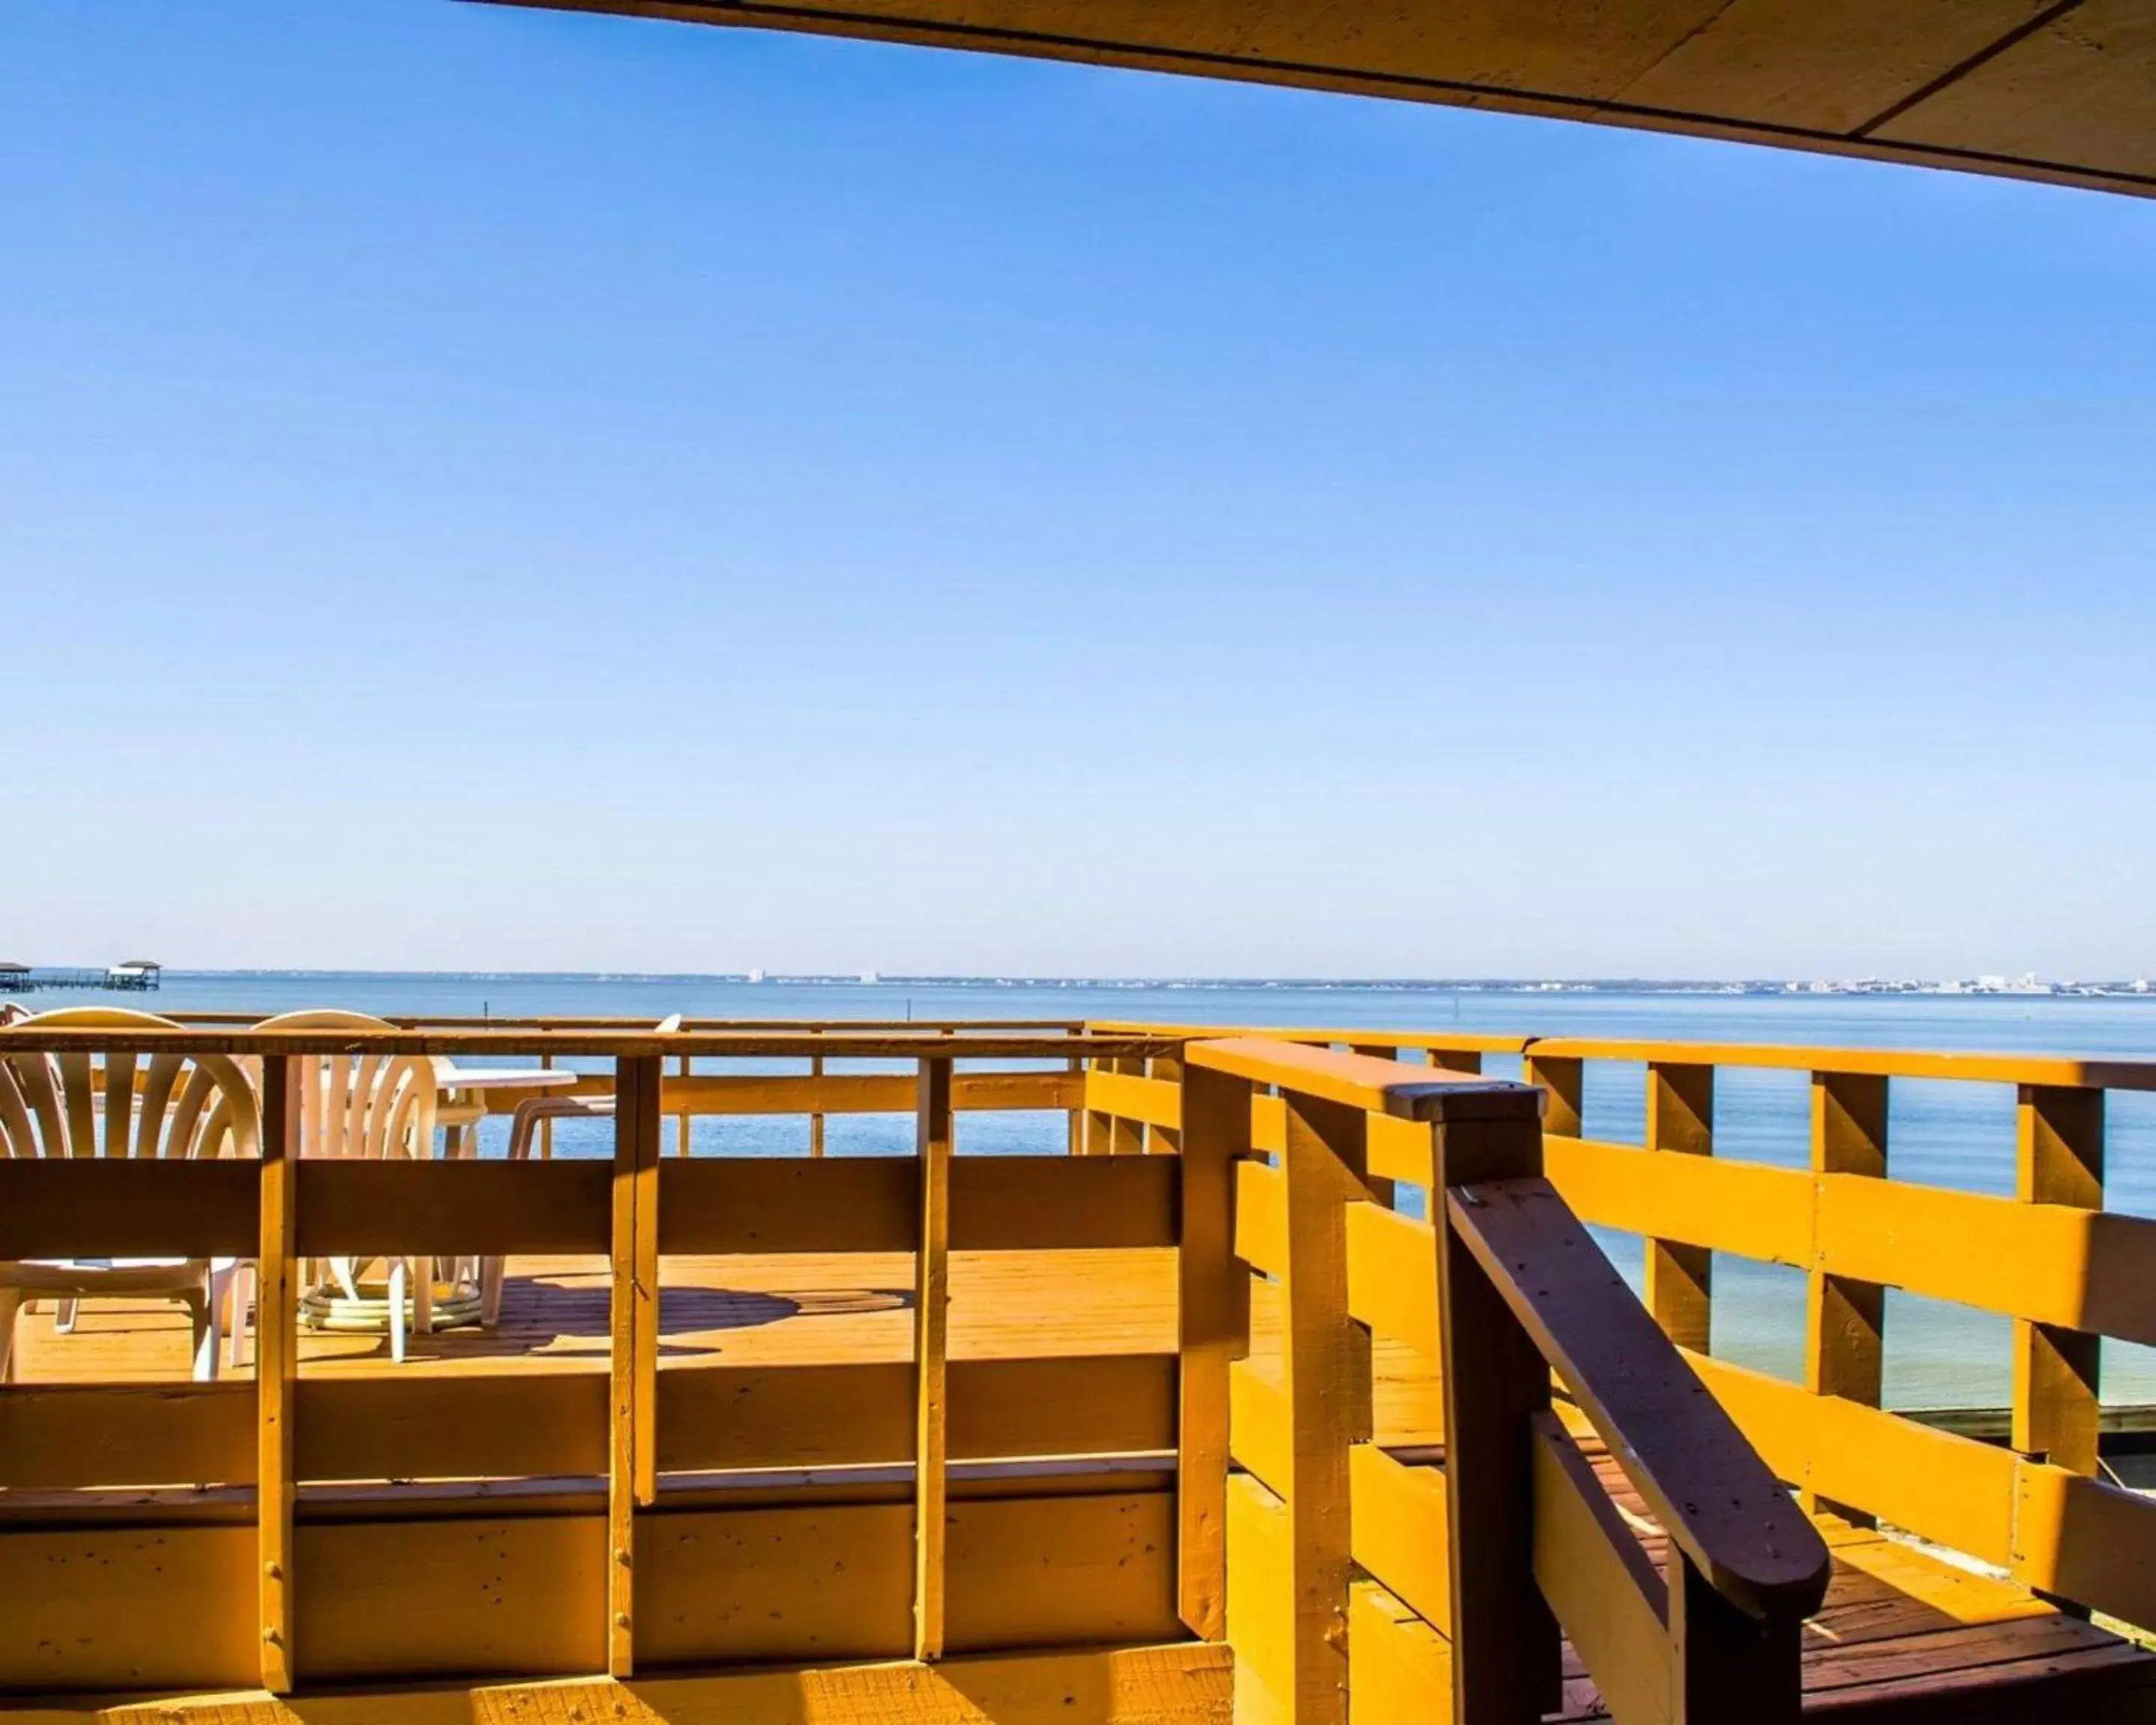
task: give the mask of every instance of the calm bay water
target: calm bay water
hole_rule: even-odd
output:
[[[38,994],[39,1009],[80,1000],[170,1010],[275,1012],[331,1004],[381,1014],[666,1016],[760,1019],[1096,1019],[1703,1040],[2156,1058],[2156,998],[1731,995],[1603,991],[1562,993],[1279,985],[1232,986],[954,983],[747,983],[701,977],[172,973],[152,996]],[[1973,1191],[2010,1194],[2014,1178],[2014,1095],[2005,1086],[1907,1081],[1893,1086],[1891,1164],[1897,1178]],[[1887,1398],[1897,1407],[2005,1405],[2010,1387],[2008,1320],[1892,1292],[1887,1296]],[[1805,1280],[1799,1271],[1722,1257],[1716,1262],[1715,1353],[1793,1378],[1800,1373]],[[1807,1083],[1804,1073],[1723,1070],[1717,1096],[1717,1153],[1801,1168],[1808,1153]],[[2112,1209],[2156,1217],[2156,1095],[2112,1095],[2107,1187]],[[1585,1125],[1589,1136],[1636,1142],[1643,1134],[1645,1070],[1635,1066],[1590,1066]],[[803,1121],[706,1118],[694,1123],[696,1153],[798,1154],[806,1147]],[[1060,1122],[1033,1116],[971,1115],[961,1122],[963,1152],[1054,1152],[1064,1143]],[[2156,1350],[2107,1342],[2104,1364],[2106,1400],[2156,1403]],[[891,1153],[911,1148],[910,1122],[860,1117],[829,1123],[831,1154]],[[557,1153],[605,1153],[606,1127],[563,1127]],[[1641,1254],[1637,1239],[1604,1232],[1603,1244],[1627,1276],[1637,1280]],[[1491,1076],[1517,1076],[1517,1061],[1491,1059]],[[488,1148],[499,1154],[506,1123],[495,1122]]]

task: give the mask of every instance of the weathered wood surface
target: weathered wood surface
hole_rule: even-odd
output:
[[[1914,1722],[2102,1721],[2107,1725],[2156,1719],[2156,1658],[2098,1627],[2060,1613],[2022,1587],[1943,1561],[1912,1544],[1826,1515],[1819,1522],[1834,1563],[1825,1603],[1804,1625],[1801,1651],[1804,1711],[1916,1725]],[[1603,1486],[1637,1535],[1650,1567],[1661,1572],[1667,1553],[1666,1538],[1615,1462],[1590,1435],[1581,1440]],[[1610,1710],[1573,1649],[1567,1648],[1564,1722],[1586,1722],[1610,1717]]]

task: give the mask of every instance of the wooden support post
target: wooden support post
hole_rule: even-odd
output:
[[[1147,1147],[1152,1153],[1173,1155],[1180,1153],[1181,1134],[1178,1128],[1158,1125],[1149,1125],[1147,1129]],[[1183,1062],[1163,1055],[1145,1064],[1150,1077],[1164,1082],[1180,1085],[1183,1072]]]
[[[1837,1396],[1875,1409],[1881,1404],[1882,1393],[1884,1288],[1878,1285],[1825,1274],[1814,1268],[1808,1276],[1805,1384],[1814,1394]],[[1811,1078],[1810,1165],[1815,1173],[1884,1178],[1887,1170],[1889,1081],[1885,1076],[1817,1072]],[[1807,1511],[1825,1509],[1868,1527],[1873,1517],[1851,1507],[1825,1502],[1806,1489],[1799,1497]]]
[[[677,1155],[685,1158],[691,1153],[692,1114],[685,1104],[678,1116],[676,1147]],[[678,1075],[685,1080],[692,1076],[692,1060],[690,1056],[685,1055],[678,1058]]]
[[[1107,1116],[1107,1153],[1114,1155],[1133,1155],[1143,1153],[1146,1148],[1146,1127],[1142,1122],[1119,1116]],[[1109,1063],[1109,1069],[1125,1075],[1143,1076],[1146,1062],[1142,1060],[1118,1059]]]
[[[2016,1319],[2010,1444],[2019,1453],[2089,1476],[2097,1472],[2099,1401],[2099,1339],[2098,1336]],[[2017,1196],[2024,1202],[2101,1209],[2103,1204],[2105,1098],[2102,1090],[2025,1086],[2018,1091]]]
[[[826,1117],[820,1110],[811,1113],[809,1122],[809,1153],[812,1158],[821,1158],[825,1153],[826,1130]],[[825,1073],[825,1059],[819,1054],[810,1058],[810,1076],[814,1078],[821,1078]]]
[[[1079,1055],[1066,1056],[1065,1069],[1075,1076],[1074,1088],[1077,1091],[1077,1100],[1067,1111],[1067,1153],[1073,1157],[1086,1154],[1086,1114],[1083,1106],[1084,1061]]]
[[[1743,1722],[1743,1725],[1799,1725],[1801,1712],[1801,1621],[1793,1618],[1769,1625],[1755,1621],[1722,1597],[1672,1541],[1666,1560],[1667,1609],[1671,1656],[1671,1725],[1725,1725],[1725,1722]]]
[[[621,1679],[634,1675],[636,1512],[656,1499],[655,1399],[659,1332],[658,1198],[663,1056],[627,1057],[616,1061],[615,1143],[612,1184],[608,1607],[608,1674]]]
[[[953,1147],[952,1060],[945,1055],[920,1060],[916,1127],[920,1182],[915,1291],[916,1440],[913,1612],[915,1659],[926,1661],[941,1658],[945,1643],[950,1200],[950,1162]]]
[[[1677,1344],[1702,1353],[1710,1350],[1712,1252],[1705,1247],[1650,1239],[1645,1241],[1645,1304]],[[1646,1142],[1649,1149],[1695,1155],[1712,1155],[1714,1070],[1711,1065],[1651,1063],[1647,1070]]]
[[[1539,1349],[1450,1224],[1450,1189],[1485,1181],[1538,1176],[1542,1169],[1541,1127],[1530,1092],[1522,1092],[1518,1117],[1438,1123],[1435,1132],[1436,1183],[1433,1194],[1443,1357],[1455,1725],[1532,1725],[1560,1704],[1562,1674],[1559,1630],[1533,1575],[1533,1419],[1550,1407],[1550,1370]]]
[[[1526,1083],[1543,1088],[1547,1095],[1543,1122],[1544,1129],[1550,1136],[1578,1137],[1584,1136],[1584,1060],[1578,1057],[1537,1057],[1530,1051],[1523,1060],[1523,1075]]]
[[[261,1687],[273,1694],[290,1693],[295,1680],[293,1554],[295,1490],[294,1414],[298,1378],[298,1301],[294,1165],[300,1150],[300,1061],[292,1056],[269,1055],[264,1058],[259,1206],[256,1271],[257,1532]]]
[[[1249,1353],[1250,1271],[1233,1254],[1235,1162],[1250,1152],[1251,1085],[1248,1081],[1200,1067],[1183,1068],[1179,1254],[1179,1370],[1177,1486],[1178,1497],[1178,1596],[1180,1619],[1194,1635],[1215,1642],[1226,1637],[1226,1528],[1230,1364]]]
[[[539,1153],[542,1159],[552,1161],[554,1137],[552,1117],[549,1115],[542,1117],[539,1128]],[[555,1059],[551,1052],[542,1053],[540,1058],[541,1070],[552,1070]]]
[[[1294,1725],[1346,1725],[1348,1691],[1347,1620],[1352,1575],[1350,1450],[1373,1435],[1370,1333],[1351,1318],[1348,1307],[1347,1206],[1368,1199],[1361,1175],[1366,1164],[1367,1116],[1361,1110],[1287,1091],[1285,1152],[1286,1258],[1282,1277],[1282,1376],[1291,1430],[1290,1476],[1286,1497],[1292,1597],[1289,1678]]]

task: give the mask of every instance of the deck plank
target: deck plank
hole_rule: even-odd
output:
[[[1833,1578],[1823,1607],[1805,1625],[1802,1656],[1805,1711],[1849,1719],[1917,1725],[2061,1718],[2123,1725],[2156,1722],[2156,1656],[2092,1624],[2066,1615],[2009,1580],[1959,1567],[1908,1543],[1826,1516],[1820,1521],[1834,1561]],[[1589,1439],[1597,1472],[1659,1568],[1667,1543],[1614,1460]],[[1563,1722],[1584,1725],[1609,1715],[1570,1647],[1566,1649]]]

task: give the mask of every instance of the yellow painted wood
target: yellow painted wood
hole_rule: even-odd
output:
[[[1851,1505],[1940,1544],[2003,1567],[2010,1563],[2015,1456],[2008,1450],[1936,1430],[1840,1399],[1812,1395],[1799,1386],[1703,1356],[1691,1355],[1689,1362],[1778,1476],[1835,1502]]]
[[[1296,1043],[1253,1036],[1235,1036],[1187,1044],[1184,1060],[1281,1088],[1284,1092],[1352,1109],[1410,1119],[1477,1117],[1486,1087],[1473,1078],[1436,1068],[1408,1065],[1398,1060],[1334,1052]]]
[[[595,1672],[608,1659],[608,1517],[594,1513],[395,1522],[302,1522],[298,1530],[298,1558],[309,1584],[299,1594],[300,1676],[304,1684],[516,1672],[531,1676]],[[187,1529],[187,1538],[215,1530]]]
[[[1578,1055],[1568,1056],[1543,1052],[1547,1045],[1537,1044],[1526,1054],[1522,1066],[1524,1081],[1545,1090],[1544,1129],[1549,1137],[1583,1137],[1584,1059]]]
[[[1351,1676],[1348,1702],[1348,1725],[1430,1725],[1452,1718],[1452,1650],[1445,1638],[1376,1583],[1361,1580],[1351,1585],[1348,1634]]]
[[[1226,1635],[1226,1494],[1231,1418],[1229,1373],[1250,1351],[1250,1277],[1233,1252],[1236,1167],[1249,1148],[1251,1088],[1245,1080],[1194,1068],[1184,1073],[1177,1117],[1182,1133],[1180,1238],[1178,1257],[1179,1359],[1176,1444],[1179,1496],[1178,1533],[1178,1607],[1182,1620],[1193,1634],[1217,1641]]]
[[[256,1529],[240,1523],[214,1527],[85,1528],[48,1532],[0,1531],[0,1689],[30,1694],[69,1688],[95,1692],[254,1687],[264,1661],[257,1615],[259,1547]]]
[[[1650,1235],[1645,1241],[1644,1299],[1650,1312],[1677,1345],[1703,1351],[1708,1348],[1711,1332],[1712,1254],[1708,1248]],[[1647,1076],[1645,1138],[1649,1151],[1705,1158],[1712,1154],[1713,1067],[1708,1065],[1650,1062]]]
[[[2011,1573],[2016,1581],[2057,1598],[2072,1600],[2146,1630],[2156,1627],[2156,1501],[2056,1466],[2024,1461],[2015,1470]]]
[[[595,1678],[323,1693],[295,1706],[257,1692],[173,1697],[140,1704],[98,1702],[0,1708],[0,1725],[583,1725],[600,1718],[622,1725],[1230,1725],[1230,1663],[1226,1648],[1187,1642],[1173,1645],[957,1658],[935,1668],[901,1661],[643,1679],[630,1686]]]
[[[1085,1077],[1084,1101],[1087,1109],[1158,1127],[1178,1128],[1182,1125],[1182,1092],[1180,1085],[1167,1080],[1096,1067]]]
[[[2098,1336],[2086,1330],[2024,1319],[2015,1325],[2011,1444],[2021,1454],[2088,1476],[2097,1472],[2100,1350]],[[2017,1196],[2026,1204],[2100,1211],[2103,1206],[2105,1100],[2102,1091],[2023,1086],[2017,1095]],[[2156,1286],[2145,1286],[2151,1317],[2156,1318]]]
[[[668,1158],[659,1176],[665,1200],[660,1248],[665,1254],[911,1250],[917,1230],[916,1159],[898,1156],[809,1158]],[[1058,1155],[957,1158],[951,1173],[953,1250],[1171,1247],[1176,1241],[1177,1170],[1166,1160],[1109,1163]]]
[[[1286,1253],[1282,1271],[1281,1381],[1288,1410],[1290,1475],[1286,1492],[1293,1608],[1288,1689],[1297,1725],[1345,1722],[1345,1614],[1352,1543],[1349,1450],[1373,1435],[1370,1337],[1348,1313],[1346,1209],[1368,1199],[1362,1182],[1363,1111],[1327,1098],[1291,1091],[1287,1095],[1287,1135],[1281,1174],[1284,1183]]]
[[[1294,1472],[1294,1436],[1291,1407],[1277,1362],[1246,1358],[1233,1361],[1229,1373],[1230,1450],[1235,1461],[1254,1475],[1276,1494],[1284,1497],[1291,1486]]]
[[[1371,1115],[1367,1126],[1368,1167],[1372,1176],[1404,1183],[1427,1189],[1432,1180],[1434,1147],[1431,1126],[1428,1122],[1399,1119],[1388,1115]]]
[[[1403,1343],[1428,1362],[1434,1377],[1441,1353],[1434,1231],[1428,1223],[1419,1222],[1375,1204],[1363,1203],[1349,1205],[1347,1214],[1348,1253],[1348,1301],[1352,1315],[1378,1337]]]
[[[1544,1140],[1548,1176],[1580,1218],[1601,1225],[1657,1235],[1665,1240],[1804,1268],[1814,1262],[1814,1181],[1801,1171],[1552,1136]]]
[[[1536,1580],[1619,1725],[1665,1725],[1673,1717],[1671,1648],[1665,1623],[1666,1591],[1641,1547],[1573,1440],[1553,1418],[1541,1415],[1535,1423],[1532,1442],[1533,1556]]]
[[[253,1160],[141,1160],[90,1157],[28,1159],[0,1153],[0,1260],[92,1257],[248,1258],[257,1246],[259,1191]]]
[[[1279,1095],[1261,1093],[1253,1098],[1251,1142],[1252,1150],[1276,1157],[1286,1147],[1286,1103]]]
[[[295,1394],[298,1374],[295,1187],[300,1099],[291,1060],[273,1057],[264,1063],[255,1328],[257,1427],[255,1562],[259,1666],[260,1686],[273,1694],[288,1693],[295,1685],[298,1658],[294,1513],[295,1499]]]
[[[1416,1614],[1442,1633],[1451,1626],[1451,1587],[1448,1555],[1448,1516],[1445,1475],[1435,1468],[1405,1465],[1370,1442],[1354,1444],[1350,1451],[1353,1560]]]
[[[1286,1199],[1285,1178],[1281,1170],[1255,1158],[1246,1158],[1235,1163],[1235,1254],[1256,1271],[1276,1277],[1283,1274],[1286,1258]]]
[[[952,1232],[952,1065],[947,1058],[921,1060],[917,1080],[916,1146],[918,1191],[914,1293],[915,1435],[915,1490],[912,1526],[911,1650],[916,1659],[931,1661],[942,1656],[946,1637],[946,1556],[948,1439],[948,1348],[950,1256]]]
[[[660,1091],[662,1056],[644,1055],[619,1061],[613,1184],[610,1293],[610,1403],[607,1516],[605,1529],[605,1670],[619,1678],[634,1672],[637,1511],[656,1497],[656,1386],[660,1178]]]
[[[1815,1394],[1840,1395],[1870,1406],[1878,1406],[1881,1390],[1883,1302],[1881,1286],[1808,1266],[1806,1386]],[[1815,1173],[1883,1180],[1887,1172],[1888,1080],[1874,1076],[1815,1073],[1811,1087],[1810,1164]]]
[[[1235,1725],[1295,1725],[1295,1635],[1297,1599],[1289,1512],[1282,1501],[1250,1474],[1237,1474],[1229,1479],[1227,1496],[1229,1566],[1227,1608],[1228,1640],[1234,1651]]]
[[[2052,1204],[2028,1203],[1851,1175],[1830,1175],[1819,1178],[1818,1267],[1838,1275],[1894,1286],[2062,1329],[2081,1329],[2141,1342],[2156,1339],[2156,1221]]]
[[[2156,1089],[2156,1060],[2086,1060],[2046,1056],[1604,1039],[1552,1038],[1532,1040],[1529,1056],[1538,1062],[1567,1059],[1792,1070],[2040,1086],[2140,1090]]]
[[[757,1661],[891,1657],[907,1653],[915,1640],[913,1506],[902,1502],[664,1512],[644,1521],[645,1589],[636,1657],[648,1667]],[[954,1500],[948,1504],[945,1630],[950,1653],[993,1648],[1152,1641],[1175,1634],[1173,1494],[1159,1491]]]

